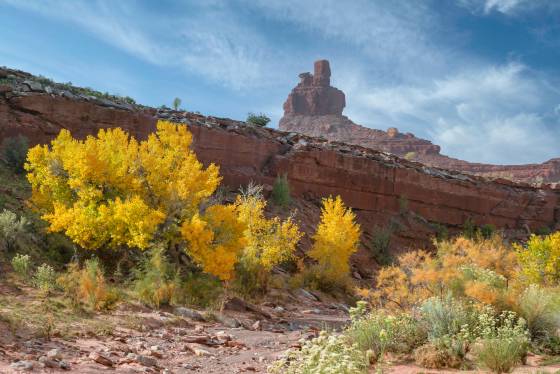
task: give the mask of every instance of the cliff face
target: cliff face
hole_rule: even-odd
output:
[[[21,81],[16,79],[0,91],[0,142],[6,137],[21,134],[28,136],[34,143],[47,143],[64,127],[80,138],[95,133],[101,128],[122,127],[138,138],[143,138],[154,129],[158,117],[188,125],[194,136],[194,148],[199,158],[206,164],[213,162],[219,165],[226,186],[233,190],[252,181],[264,184],[269,189],[277,175],[287,173],[298,212],[296,217],[309,234],[318,220],[320,200],[324,196],[340,194],[346,203],[354,209],[365,233],[363,239],[366,246],[374,226],[395,226],[393,243],[400,248],[430,246],[430,237],[443,225],[451,231],[458,230],[468,217],[478,224],[491,224],[503,229],[509,237],[520,238],[527,235],[527,231],[544,227],[555,228],[560,220],[560,190],[548,187],[540,189],[503,180],[492,182],[482,178],[429,167],[369,148],[355,146],[264,128],[257,128],[242,122],[168,110],[158,110],[132,105],[128,108],[118,103],[102,102],[97,99],[79,96],[69,97],[64,92],[52,91],[48,94],[45,88],[21,91]]]
[[[506,178],[512,180],[530,182],[560,182],[560,158],[551,160],[541,164],[515,165],[496,165],[473,163],[453,158],[440,154],[440,147],[427,140],[415,137],[412,133],[401,133],[395,128],[390,128],[386,131],[372,129],[356,124],[342,114],[344,106],[344,92],[330,86],[330,68],[327,60],[316,61],[314,74],[306,73],[300,74],[301,81],[290,93],[284,105],[284,115],[279,123],[279,128],[285,131],[296,132],[316,137],[322,137],[331,141],[338,141],[362,146],[387,152],[432,166],[460,171],[483,176]],[[324,75],[328,71],[328,79]]]

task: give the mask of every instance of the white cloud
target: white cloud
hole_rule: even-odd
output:
[[[153,64],[181,68],[233,89],[243,89],[259,86],[263,80],[263,61],[270,58],[265,41],[256,31],[235,20],[232,13],[228,14],[228,9],[219,1],[201,4],[202,12],[195,17],[185,17],[178,15],[163,22],[140,8],[131,6],[130,2],[81,1],[47,1],[37,2],[29,1],[3,0],[8,4],[52,18],[72,23],[103,41],[132,55]]]
[[[213,81],[218,82],[235,89],[244,89],[260,87],[270,83],[270,80],[277,79],[274,75],[274,69],[269,69],[271,73],[264,79],[267,73],[266,66],[274,65],[268,61],[278,60],[278,56],[273,56],[274,52],[267,47],[267,42],[262,35],[248,25],[237,19],[235,13],[229,12],[227,8],[210,9],[196,17],[182,20],[181,33],[183,46],[182,59],[186,69],[201,75]]]
[[[517,7],[526,2],[526,0],[486,0],[484,4],[484,12],[489,14],[492,10],[496,10],[502,13],[508,13],[512,11]]]
[[[134,8],[127,6],[131,3],[120,2],[84,1],[54,1],[4,0],[4,2],[13,6],[40,14],[44,16],[72,23],[99,38],[105,42],[152,63],[162,63],[159,59],[163,52],[163,48],[131,21],[138,18]]]
[[[509,16],[516,15],[528,11],[544,8],[550,10],[558,10],[560,3],[556,0],[458,0],[459,4],[467,8],[476,14],[481,14],[488,15],[495,11]]]
[[[373,2],[365,0],[347,1],[327,0],[319,4],[313,1],[287,0],[280,1],[258,0],[246,0],[247,6],[256,7],[267,17],[273,20],[287,22],[301,30],[306,35],[312,34],[316,38],[318,43],[326,41],[333,46],[339,44],[353,49],[349,58],[365,59],[371,62],[367,73],[388,79],[414,79],[420,69],[426,74],[431,74],[443,68],[448,58],[457,52],[437,42],[440,21],[437,15],[420,2]]]
[[[438,79],[414,86],[361,87],[351,92],[358,107],[353,110],[366,112],[362,117],[371,119],[367,123],[372,127],[404,126],[404,130],[429,138],[441,146],[444,153],[471,161],[510,163],[526,163],[545,160],[558,155],[557,140],[560,136],[559,121],[555,124],[547,123],[542,117],[553,108],[557,93],[525,66],[517,62],[512,62],[502,66],[478,66],[443,79]]]

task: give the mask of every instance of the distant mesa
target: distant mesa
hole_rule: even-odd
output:
[[[346,104],[346,100],[344,92],[330,85],[331,71],[329,60],[319,60],[314,63],[314,70],[313,74],[306,72],[299,74],[300,82],[293,88],[284,104],[284,114],[279,123],[279,128],[284,131],[301,133],[309,136],[322,137],[330,141],[344,142],[387,152],[411,159],[410,155],[414,154],[413,160],[432,166],[492,177],[501,177],[521,181],[534,182],[532,181],[556,182],[560,181],[560,159],[554,159],[542,164],[518,165],[510,165],[506,166],[472,163],[442,155],[438,146],[425,139],[419,138],[410,133],[402,133],[395,127],[391,127],[384,131],[358,125],[342,114]]]

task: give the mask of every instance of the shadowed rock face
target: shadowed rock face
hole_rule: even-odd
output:
[[[306,73],[300,74],[301,81],[290,93],[284,105],[284,115],[279,123],[279,128],[285,131],[296,132],[316,137],[322,137],[331,141],[339,141],[380,150],[387,152],[432,166],[461,171],[484,176],[507,178],[513,180],[531,182],[560,182],[560,159],[553,159],[542,164],[514,165],[496,165],[473,163],[445,156],[440,153],[440,147],[427,140],[415,137],[412,133],[400,133],[394,126],[386,131],[369,128],[356,124],[342,114],[345,105],[344,92],[330,86],[331,69],[327,60],[316,61],[314,74]]]
[[[213,162],[219,165],[225,184],[233,191],[252,181],[263,184],[269,189],[277,175],[287,173],[298,213],[297,218],[308,235],[312,233],[320,215],[319,205],[322,197],[339,194],[349,206],[354,208],[364,232],[363,242],[368,243],[373,227],[397,223],[399,228],[392,241],[396,248],[430,247],[430,238],[438,229],[436,223],[447,227],[451,232],[458,231],[468,217],[478,224],[492,224],[501,229],[511,238],[525,238],[528,229],[533,230],[544,227],[555,228],[560,220],[560,190],[548,187],[539,189],[525,184],[515,184],[506,180],[490,181],[483,178],[429,167],[369,148],[354,146],[266,128],[258,128],[242,122],[199,115],[191,113],[134,106],[126,107],[119,104],[86,97],[66,95],[55,90],[47,93],[44,87],[35,91],[23,89],[19,79],[0,91],[0,142],[6,137],[22,134],[28,136],[33,144],[50,142],[61,129],[69,129],[73,135],[82,138],[103,128],[122,127],[138,138],[144,138],[153,131],[158,118],[186,124],[193,133],[194,148],[200,160],[207,164]],[[325,66],[321,65],[320,81],[325,83]],[[396,130],[390,130],[391,136],[398,139],[401,135]],[[307,236],[304,247],[310,244]]]

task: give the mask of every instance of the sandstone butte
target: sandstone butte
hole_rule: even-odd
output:
[[[301,80],[289,95],[284,105],[284,115],[279,124],[281,130],[300,133],[315,137],[323,137],[328,140],[348,143],[389,152],[399,156],[409,158],[427,165],[447,169],[457,170],[467,173],[495,177],[502,177],[518,181],[533,182],[560,182],[560,158],[556,158],[541,164],[517,165],[493,165],[469,162],[445,156],[440,153],[440,147],[427,140],[415,137],[412,133],[402,133],[393,127],[385,131],[369,128],[356,124],[342,114],[345,106],[345,96],[343,92],[330,86],[331,69],[328,60],[320,60],[315,62],[313,74],[303,73],[299,75]]]
[[[103,128],[120,127],[141,139],[153,131],[158,117],[186,124],[194,136],[194,148],[199,158],[206,164],[213,162],[220,165],[225,185],[234,191],[251,181],[263,184],[269,188],[277,175],[287,173],[297,209],[296,217],[309,234],[318,220],[320,199],[326,196],[340,194],[346,203],[354,209],[364,232],[363,243],[366,248],[375,227],[393,227],[392,248],[398,250],[430,246],[430,238],[444,227],[451,233],[458,231],[467,219],[471,219],[478,225],[491,224],[500,229],[510,238],[525,238],[529,232],[544,228],[560,229],[560,189],[547,184],[539,188],[525,183],[516,183],[503,179],[489,179],[412,162],[373,148],[333,141],[320,138],[266,128],[258,128],[242,122],[191,113],[145,107],[114,98],[95,97],[73,87],[42,80],[24,72],[0,67],[0,144],[4,138],[20,135],[28,137],[31,144],[47,143],[63,129],[68,129],[76,137],[83,138]],[[297,117],[313,119],[318,116],[338,116],[346,124],[352,124],[338,114],[344,106],[344,93],[329,86],[328,63],[320,62],[316,64],[315,76],[303,75],[302,82],[292,93],[285,106],[287,113],[282,122],[282,128],[289,128],[288,119]],[[435,152],[437,147],[410,135],[402,135],[426,153]],[[304,110],[311,115],[299,113]]]

